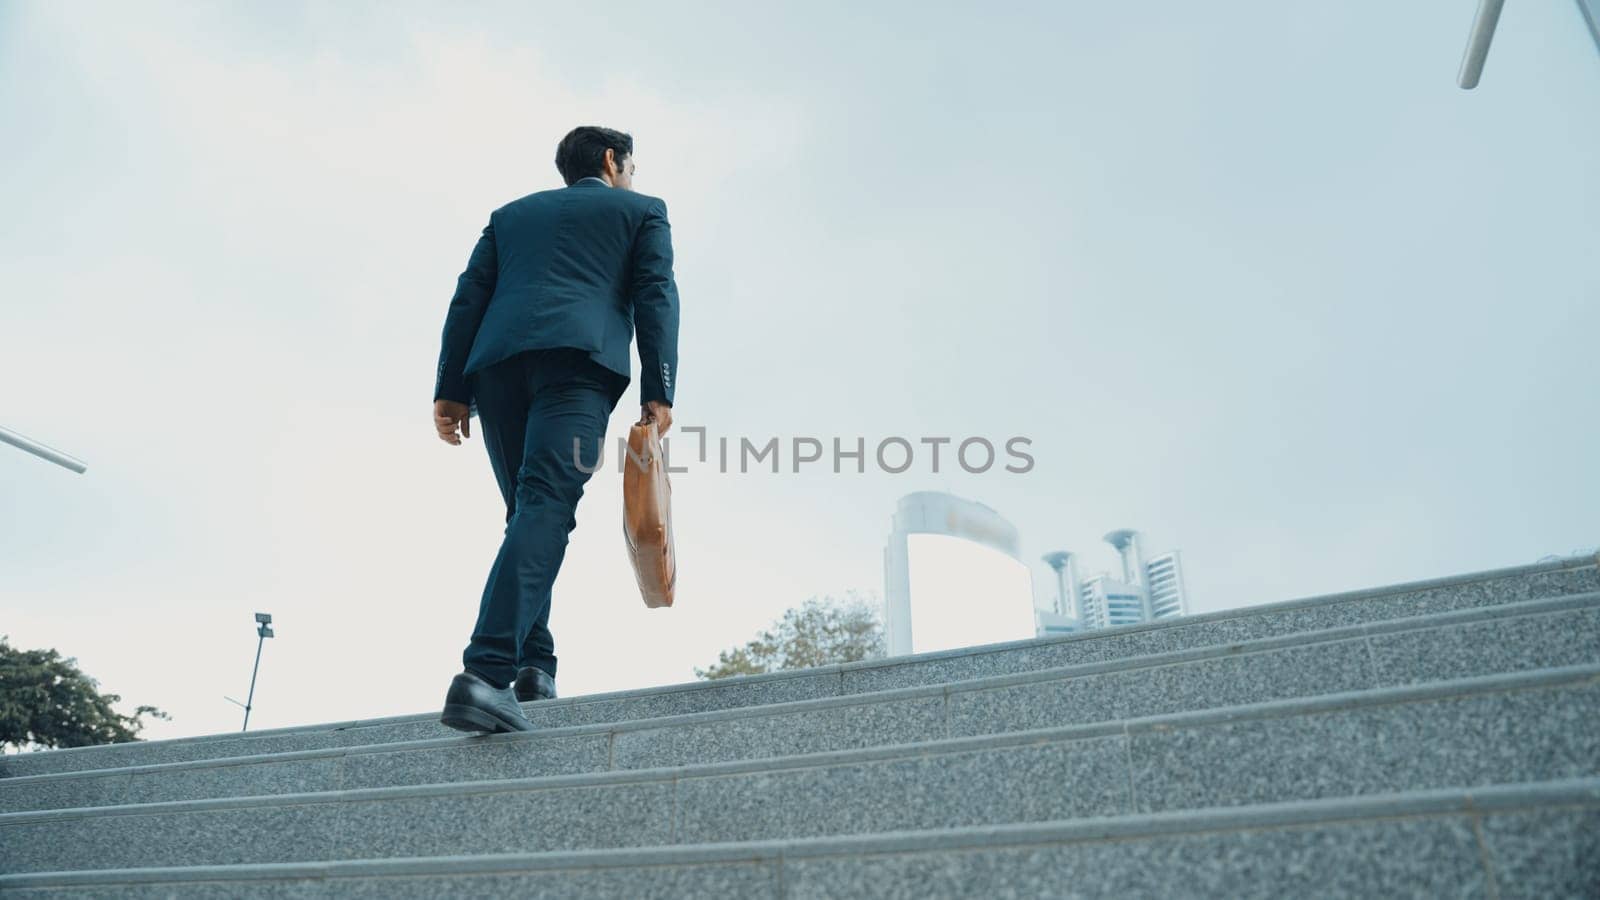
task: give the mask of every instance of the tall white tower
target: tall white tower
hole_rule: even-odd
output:
[[[1076,562],[1076,555],[1069,551],[1057,551],[1043,555],[1042,559],[1054,570],[1057,577],[1057,591],[1052,609],[1056,614],[1076,619],[1083,618],[1083,608],[1081,591]]]
[[[1141,587],[1145,582],[1144,562],[1142,556],[1142,535],[1135,529],[1122,529],[1110,532],[1104,536],[1104,540],[1118,550],[1121,557],[1124,583]]]

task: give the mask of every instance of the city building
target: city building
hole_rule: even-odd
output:
[[[1172,550],[1149,559],[1144,558],[1141,533],[1129,528],[1108,533],[1104,539],[1120,553],[1121,573],[1100,573],[1080,579],[1076,554],[1069,551],[1057,551],[1043,555],[1043,559],[1056,573],[1057,589],[1050,608],[1036,611],[1036,632],[1039,636],[1071,633],[1153,621],[1187,614],[1188,603],[1179,550]]]
[[[1023,563],[1018,529],[987,505],[935,490],[909,493],[899,500],[884,551],[883,621],[887,656],[893,656],[1135,624],[1187,614],[1188,606],[1180,554],[1175,550],[1145,559],[1141,533],[1127,528],[1111,532],[1103,538],[1120,554],[1120,571],[1079,575],[1077,554],[1066,550],[1049,553],[1042,558],[1055,572],[1055,591],[1047,609],[1035,609],[1033,570]]]

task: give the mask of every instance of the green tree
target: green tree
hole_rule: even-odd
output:
[[[19,650],[10,645],[6,636],[0,636],[0,750],[74,747],[135,740],[144,723],[143,716],[166,720],[169,715],[152,706],[139,706],[132,716],[119,715],[113,708],[120,695],[99,693],[97,682],[80,671],[75,658],[62,658],[56,650]]]
[[[884,640],[875,605],[851,590],[845,599],[811,597],[799,607],[789,609],[779,621],[742,646],[721,652],[717,663],[705,669],[695,668],[696,677],[709,679],[819,666],[884,656]]]

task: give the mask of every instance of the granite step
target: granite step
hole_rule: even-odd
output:
[[[1038,822],[1442,788],[1458,788],[1600,776],[1600,664],[1036,731],[761,760],[588,775],[0,814],[0,872],[280,862],[708,843]]]
[[[707,896],[796,900],[815,898],[924,898],[932,896],[1205,896],[1210,897],[1407,896],[1584,897],[1600,882],[1600,779],[1585,778],[1488,787],[1460,788],[1047,822],[841,836],[600,850],[60,872],[0,876],[0,888],[7,896],[107,898],[287,897],[424,898],[670,898]]]
[[[510,735],[450,738],[0,780],[0,809],[7,812],[547,776],[747,760],[1104,722],[1149,716],[1600,662],[1600,593],[1472,609],[1121,660],[849,696]]]
[[[1600,591],[1600,573],[1593,555],[1309,598],[1063,637],[1036,639],[762,675],[541,701],[524,706],[532,721],[545,728],[593,725],[834,697],[1127,658],[1418,616],[1430,613],[1494,607],[1537,599]],[[0,784],[4,778],[310,750],[408,742],[451,736],[432,710],[412,715],[158,741],[143,741],[0,757]]]

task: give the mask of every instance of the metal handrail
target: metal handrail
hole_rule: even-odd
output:
[[[1458,84],[1463,89],[1472,90],[1478,85],[1489,49],[1498,23],[1504,0],[1481,0],[1471,31],[1458,76]],[[1600,0],[1574,0],[1591,35],[1600,50]]]
[[[1600,0],[1576,0],[1582,13],[1583,17],[1598,48],[1600,48]]]
[[[1503,5],[1504,0],[1481,0],[1469,37],[1469,41],[1457,76],[1460,88],[1470,90],[1478,85]]]
[[[73,457],[42,444],[0,425],[0,440],[80,474],[86,471],[86,464]]]

